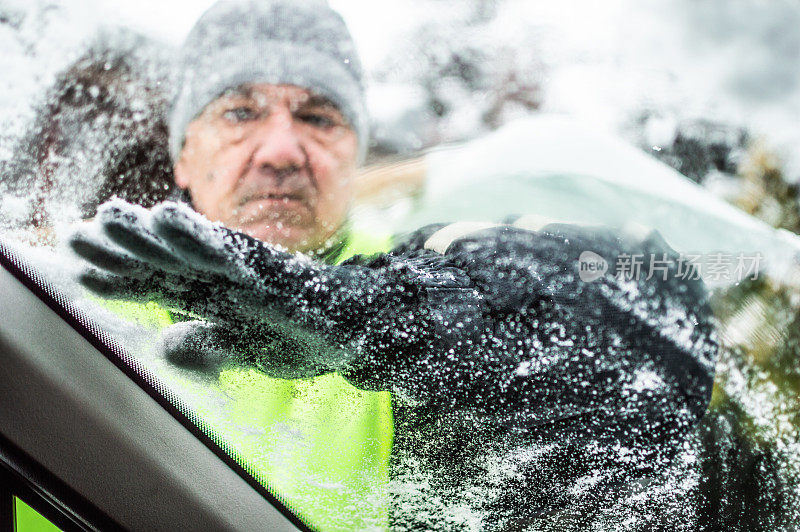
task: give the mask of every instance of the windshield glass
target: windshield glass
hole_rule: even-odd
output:
[[[0,89],[0,240],[5,261],[32,268],[38,279],[119,346],[137,370],[305,523],[318,530],[530,530],[783,529],[800,519],[798,445],[800,325],[800,134],[799,7],[787,2],[640,3],[580,1],[569,9],[512,0],[450,2],[410,0],[379,6],[353,2],[88,2],[3,3],[0,13],[6,79]]]

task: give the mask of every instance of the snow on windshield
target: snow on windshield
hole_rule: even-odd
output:
[[[581,1],[565,7],[519,0],[473,1],[409,0],[381,6],[346,0],[330,2],[344,16],[364,64],[371,137],[364,170],[357,172],[347,242],[314,250],[316,262],[238,235],[193,213],[174,177],[166,115],[174,90],[174,54],[197,18],[213,2],[38,2],[0,3],[3,79],[0,83],[0,237],[164,382],[265,482],[311,524],[323,530],[392,528],[578,530],[784,529],[800,518],[799,356],[800,352],[800,127],[800,7],[787,0],[764,5],[753,0],[690,2]],[[103,288],[116,299],[98,297],[76,282],[86,269],[73,250],[105,270],[83,284]],[[218,253],[235,257],[238,274],[207,259]],[[280,197],[283,204],[310,202],[299,186]],[[585,268],[578,279],[564,264]]]

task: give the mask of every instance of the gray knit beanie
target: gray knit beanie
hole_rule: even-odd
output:
[[[204,108],[227,90],[249,83],[289,84],[306,88],[331,100],[339,109],[355,131],[359,144],[359,160],[363,160],[367,145],[368,128],[361,65],[352,39],[341,16],[330,8],[325,0],[224,0],[215,4],[203,14],[190,32],[180,50],[176,94],[169,113],[170,153],[176,162],[182,148],[187,126]]]

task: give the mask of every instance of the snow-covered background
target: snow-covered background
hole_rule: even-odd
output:
[[[356,0],[331,0],[350,26],[365,66],[373,135],[370,162],[385,156],[407,156],[441,144],[475,138],[526,114],[545,112],[564,113],[602,131],[617,134],[772,225],[800,232],[800,203],[795,185],[800,181],[800,23],[800,7],[796,0],[669,0],[575,0],[565,3],[520,0],[472,0],[456,3],[440,0],[407,0],[395,2],[363,2]],[[0,0],[0,70],[0,161],[10,158],[15,139],[21,135],[55,76],[79,56],[99,28],[126,27],[151,39],[165,50],[179,45],[197,18],[213,1]]]
[[[458,3],[441,0],[374,1],[330,0],[350,25],[365,65],[375,141],[372,158],[413,154],[440,144],[474,139],[523,115],[546,112],[565,113],[600,130],[626,138],[644,152],[660,158],[721,195],[729,195],[731,183],[750,191],[751,210],[770,223],[796,229],[800,225],[783,211],[797,213],[797,184],[800,176],[800,4],[797,0],[625,0],[552,2],[525,0],[470,0]],[[746,529],[767,529],[782,515],[800,515],[797,415],[798,407],[798,288],[767,280],[726,293],[720,310],[721,332],[737,346],[722,353],[713,408],[699,439],[673,471],[653,483],[640,499],[619,502],[620,528],[643,498],[664,506],[666,514],[685,517],[685,530],[694,522],[684,514],[688,491],[699,489],[733,516],[741,508],[764,517],[734,521]],[[122,0],[0,0],[0,161],[12,157],[46,91],[57,75],[82,53],[85,45],[100,27],[126,26],[151,38],[166,49],[177,46],[211,1]],[[49,276],[66,287],[64,265],[54,260]],[[0,190],[0,221],[14,205]],[[696,461],[717,475],[698,479]],[[136,346],[136,334],[120,331],[126,345]],[[763,164],[760,171],[744,164],[749,158]],[[246,441],[233,430],[229,441]],[[99,319],[112,331],[114,319]]]
[[[800,5],[794,0],[709,0],[704,2],[639,0],[575,1],[560,3],[519,0],[473,0],[457,3],[440,0],[409,0],[393,2],[362,2],[358,0],[334,0],[330,3],[344,15],[359,48],[369,79],[371,109],[376,120],[391,128],[404,112],[432,105],[445,116],[436,118],[437,131],[394,131],[398,143],[404,134],[419,137],[403,142],[407,149],[429,145],[434,141],[462,139],[477,136],[486,125],[483,117],[505,90],[527,89],[526,98],[505,97],[513,102],[494,119],[494,125],[530,108],[567,112],[614,132],[628,127],[632,121],[646,116],[641,132],[654,147],[671,142],[682,121],[704,119],[747,128],[754,136],[764,137],[783,159],[787,176],[800,177],[800,30]],[[76,56],[77,46],[102,25],[122,25],[172,45],[178,45],[199,15],[213,2],[209,0],[186,1],[4,0],[0,4],[0,39],[2,43],[0,101],[3,123],[24,113],[33,96],[41,93],[56,71]]]

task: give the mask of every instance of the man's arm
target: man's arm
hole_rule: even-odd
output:
[[[357,257],[339,266],[324,266],[211,223],[186,208],[168,204],[151,212],[119,204],[103,209],[97,221],[105,235],[77,234],[72,247],[104,271],[87,272],[82,282],[100,294],[116,297],[154,298],[207,320],[195,333],[179,335],[172,345],[213,344],[238,362],[251,364],[271,374],[288,378],[338,371],[358,387],[393,391],[399,400],[424,407],[433,416],[467,411],[510,427],[593,426],[585,419],[602,418],[622,432],[653,420],[686,426],[702,414],[710,396],[716,347],[702,283],[676,278],[675,254],[656,234],[641,242],[630,242],[607,230],[564,225],[530,231],[510,226],[493,227],[463,235],[437,250],[427,249],[431,231],[422,230],[393,252],[368,259]],[[618,255],[649,254],[674,259],[665,277],[626,279],[613,275]],[[581,280],[577,270],[580,253],[590,249],[613,265],[607,274],[591,282]]]

